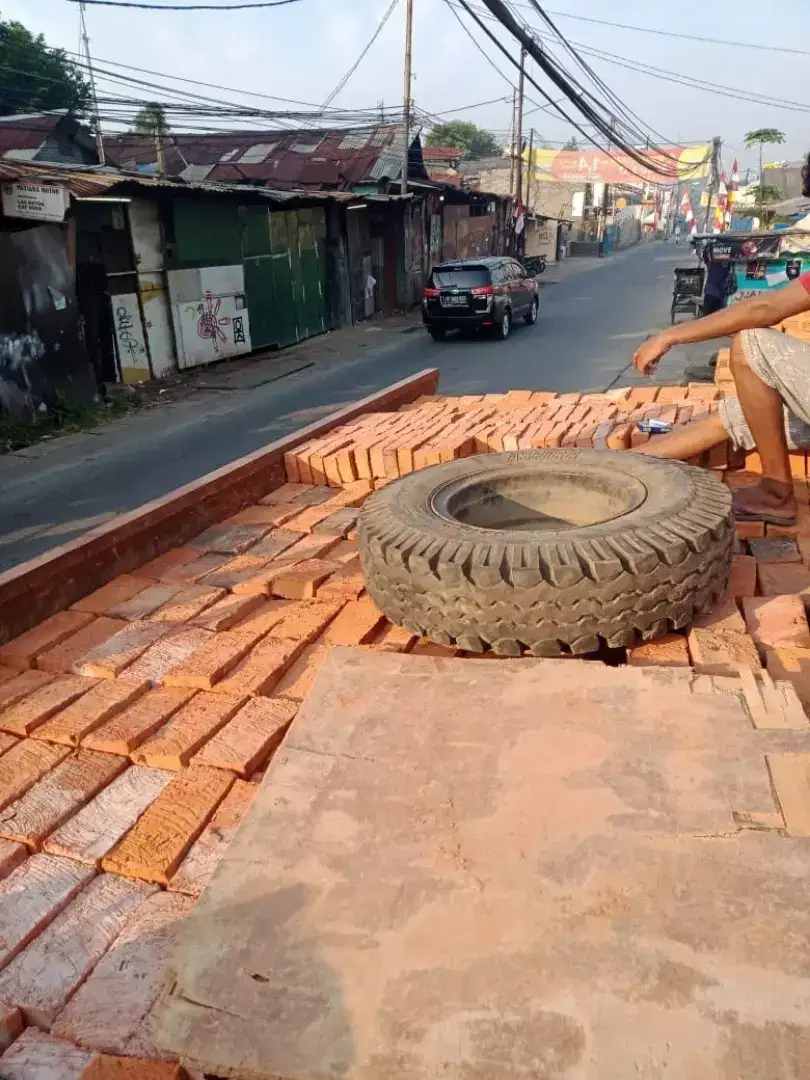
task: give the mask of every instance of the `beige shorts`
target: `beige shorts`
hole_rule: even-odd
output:
[[[769,386],[778,391],[783,400],[785,428],[789,449],[810,448],[810,345],[791,336],[771,329],[756,329],[741,332],[740,338],[746,361],[754,372]],[[735,447],[750,450],[756,447],[737,398],[731,397],[719,402],[718,413]]]

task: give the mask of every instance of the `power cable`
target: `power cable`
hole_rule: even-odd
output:
[[[398,3],[398,0],[391,0],[390,5],[383,15],[374,33],[356,61],[324,101],[322,108],[327,108],[348,82],[372,47],[381,33]]]
[[[300,2],[300,0],[255,0],[255,2],[243,2],[231,4],[156,4],[137,2],[133,0],[68,0],[68,2],[90,4],[98,6],[106,6],[142,9],[158,11],[174,11],[201,10],[222,11],[239,10],[253,8],[274,8]]]
[[[516,21],[500,0],[484,0],[485,4],[498,20],[520,43],[543,71],[551,80],[608,141],[608,148],[600,149],[633,175],[649,183],[649,178],[635,172],[617,158],[609,149],[610,143],[615,143],[630,159],[650,173],[670,179],[686,175],[683,171],[664,166],[648,153],[638,150],[627,142],[600,113],[587,103],[571,84],[566,75],[555,67],[534,40]],[[458,0],[461,5],[497,47],[517,67],[518,62],[471,8],[467,0]],[[551,98],[528,73],[527,79],[570,125],[586,139],[590,138],[581,126],[558,105]],[[694,173],[699,166],[690,167],[689,173]]]

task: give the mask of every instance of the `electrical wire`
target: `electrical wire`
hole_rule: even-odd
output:
[[[225,11],[258,8],[273,8],[299,2],[301,0],[255,0],[255,2],[242,2],[231,4],[156,4],[137,2],[133,0],[68,0],[68,2],[91,5],[141,9],[157,11],[198,11],[202,10]]]
[[[383,15],[374,33],[356,61],[324,101],[322,108],[327,108],[349,81],[364,59],[381,33],[397,5],[398,0],[391,0],[389,7]]]
[[[664,163],[649,152],[640,151],[628,143],[623,137],[599,111],[593,108],[571,84],[565,73],[552,64],[548,57],[532,38],[516,21],[500,0],[484,0],[485,4],[497,19],[520,43],[549,78],[608,141],[608,148],[599,148],[633,175],[648,182],[650,177],[635,172],[613,154],[609,147],[613,142],[631,160],[652,174],[670,179],[683,178],[687,172]],[[461,5],[497,47],[515,66],[519,66],[518,62],[472,9],[466,0],[457,0]],[[581,126],[557,104],[556,111],[578,132],[586,139],[590,138]],[[556,104],[527,72],[526,77],[540,94],[552,104]],[[688,174],[696,172],[706,161],[689,167]]]

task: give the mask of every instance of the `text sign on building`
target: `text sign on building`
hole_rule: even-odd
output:
[[[2,209],[5,216],[53,222],[63,222],[69,199],[67,187],[26,181],[2,184]]]

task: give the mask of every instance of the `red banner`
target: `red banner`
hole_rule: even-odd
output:
[[[662,167],[668,170],[678,169],[679,177],[666,178],[638,164],[627,154],[617,151],[610,156],[600,150],[588,149],[569,151],[536,150],[533,154],[535,165],[540,169],[549,172],[557,180],[576,183],[597,183],[639,185],[646,183],[674,183],[677,179],[686,180],[702,178],[708,174],[711,148],[705,144],[686,147],[680,146],[664,148],[668,158],[659,158]]]

